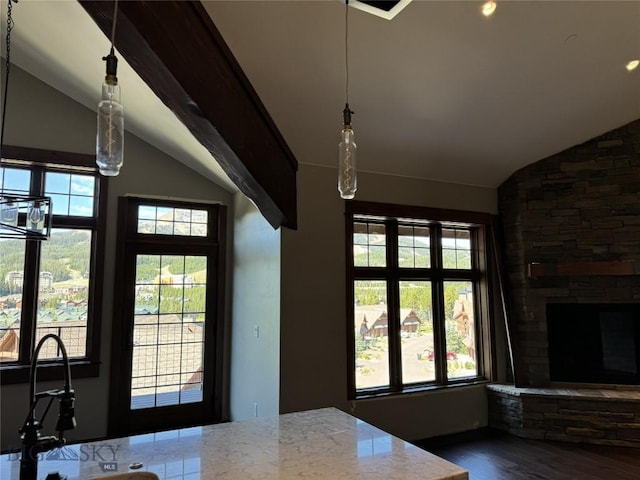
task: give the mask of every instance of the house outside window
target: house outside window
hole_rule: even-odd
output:
[[[101,178],[94,167],[93,156],[5,146],[0,167],[0,194],[7,195],[49,196],[52,200],[52,215],[50,240],[0,239],[0,368],[3,384],[27,381],[33,348],[44,335],[52,333],[62,338],[72,363],[73,377],[98,375],[99,333],[101,306],[104,222],[106,202],[106,179]],[[46,342],[39,355],[45,367],[61,357],[61,353],[54,342]],[[44,367],[39,373],[39,378],[46,379],[51,375]]]
[[[367,202],[347,202],[346,222],[347,242],[347,313],[350,367],[349,372],[349,389],[351,398],[401,393],[483,381],[489,376],[489,320],[486,245],[487,228],[492,218],[485,214],[379,204]]]

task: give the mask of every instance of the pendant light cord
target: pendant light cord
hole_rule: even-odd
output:
[[[348,29],[349,21],[348,23],[349,9],[349,0],[345,0],[345,101],[347,105],[349,102],[349,71],[348,48]]]
[[[115,36],[116,24],[117,20],[118,0],[114,0],[114,9],[112,25],[111,38],[111,53],[113,54],[114,50]]]
[[[4,93],[3,102],[2,125],[0,128],[0,158],[1,156],[4,144],[4,136],[8,93],[10,66],[10,46],[11,34],[14,24],[12,16],[12,2],[18,0],[8,0],[7,15],[6,45],[6,65],[5,72]]]

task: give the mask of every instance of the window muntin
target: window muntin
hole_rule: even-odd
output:
[[[161,207],[150,205],[140,205],[138,208],[138,222],[137,233],[142,234],[169,235],[175,235],[205,237],[208,235],[208,212],[205,210],[182,208]]]
[[[386,240],[385,227],[383,224],[364,222],[354,222],[353,242],[354,266],[378,267],[382,267],[386,266]]]
[[[442,246],[443,268],[464,269],[470,270],[472,268],[471,263],[471,246],[470,231],[465,229],[451,228],[444,228],[442,231]]]
[[[52,211],[52,239],[40,242],[15,239],[8,240],[0,239],[0,356],[3,366],[12,366],[2,374],[2,383],[13,383],[27,380],[32,347],[47,333],[60,334],[72,360],[72,374],[76,376],[96,375],[99,356],[99,317],[101,309],[100,298],[103,257],[101,251],[103,243],[98,233],[102,223],[98,216],[106,203],[106,179],[101,179],[97,173],[92,156],[38,150],[19,147],[5,147],[6,156],[0,166],[0,193],[43,196],[59,195],[58,209]],[[54,342],[46,342],[40,353],[40,359],[59,359],[61,355]],[[74,286],[65,285],[64,281],[78,283]],[[43,371],[42,378],[48,377],[47,372]]]
[[[411,225],[398,225],[398,265],[402,268],[431,268],[430,238],[430,232],[428,227],[419,227]]]
[[[62,215],[90,217],[94,214],[93,202],[94,204],[95,179],[92,175],[87,175],[53,172],[47,172],[45,175],[45,195],[51,197],[53,206],[53,215]]]
[[[487,326],[486,307],[479,315],[478,304],[480,297],[487,299],[486,262],[482,255],[487,250],[477,242],[484,237],[484,226],[489,223],[490,216],[462,212],[462,216],[445,221],[439,218],[445,211],[426,209],[440,219],[436,221],[400,213],[404,207],[389,206],[398,216],[381,215],[381,205],[364,202],[348,202],[347,230],[353,243],[350,247],[348,274],[353,290],[352,307],[348,306],[354,329],[354,341],[350,343],[350,356],[353,360],[349,393],[353,398],[436,387],[453,383],[466,383],[484,379],[484,372],[489,370],[485,355],[480,362],[479,354],[488,338],[485,332],[478,336],[478,330]],[[363,294],[357,292],[373,280],[386,286],[386,305],[376,305],[387,317],[388,332],[386,338],[376,341],[380,348],[377,357],[388,361],[388,370],[378,366],[379,371],[389,372],[389,382],[375,381],[363,382],[363,358],[368,352],[364,348],[366,337],[361,334],[364,306],[372,307],[376,300],[362,301]],[[372,223],[386,239],[375,241],[375,246],[384,246],[385,265],[370,265],[369,251],[371,244],[369,229]],[[472,223],[460,218],[478,218],[482,223]],[[412,213],[420,213],[420,209],[411,208]],[[364,205],[361,211],[353,205]],[[368,210],[375,214],[367,215]]]

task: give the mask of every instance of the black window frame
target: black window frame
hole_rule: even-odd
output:
[[[31,170],[30,195],[43,195],[45,172],[87,174],[95,177],[93,217],[85,217],[52,215],[52,228],[80,228],[92,231],[91,264],[88,297],[86,351],[84,357],[70,358],[72,378],[98,377],[100,372],[100,348],[105,240],[108,190],[108,178],[101,176],[97,168],[94,155],[4,145],[0,164],[8,168],[19,168]],[[36,302],[38,287],[38,276],[40,249],[40,241],[26,239],[24,279],[19,356],[17,362],[3,362],[0,366],[0,384],[28,383],[32,354],[34,347],[37,315]],[[38,365],[38,380],[53,380],[63,378],[63,371],[60,360],[41,360]]]
[[[490,246],[493,218],[490,214],[475,212],[348,200],[345,204],[346,272],[346,308],[348,375],[348,396],[350,400],[419,392],[488,382],[495,377],[495,369],[492,364],[491,290],[492,280]],[[379,280],[387,282],[387,308],[389,335],[389,386],[356,389],[355,316],[354,282],[361,280]],[[432,282],[433,301],[435,381],[407,384],[402,383],[401,333],[399,294],[399,283],[405,280],[423,280]],[[469,281],[473,283],[474,318],[477,376],[448,379],[445,342],[444,281]],[[354,266],[354,224],[365,221],[385,225],[386,244],[386,266]],[[398,267],[398,226],[412,225],[430,228],[431,267],[427,268]],[[469,230],[472,240],[471,269],[458,269],[444,268],[442,264],[441,231],[448,228]]]

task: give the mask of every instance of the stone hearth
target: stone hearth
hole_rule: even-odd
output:
[[[625,446],[640,447],[640,388],[633,389],[597,388],[518,388],[513,386],[493,384],[488,386],[489,410],[489,418],[490,426],[524,438]]]

